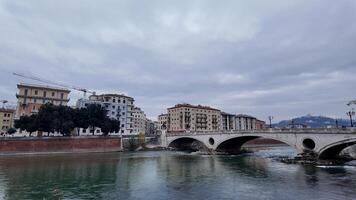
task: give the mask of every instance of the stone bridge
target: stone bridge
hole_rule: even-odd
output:
[[[243,131],[227,131],[205,132],[162,132],[162,146],[167,147],[171,147],[179,149],[187,149],[185,148],[196,149],[202,147],[212,152],[220,152],[237,153],[243,144],[251,140],[258,138],[264,138],[276,140],[284,143],[296,149],[299,154],[306,152],[313,152],[317,157],[317,159],[332,159],[336,158],[342,150],[349,146],[356,144],[356,129],[269,129],[265,130]]]

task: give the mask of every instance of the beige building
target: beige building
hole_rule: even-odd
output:
[[[51,103],[55,105],[66,105],[69,101],[69,97],[70,90],[66,89],[40,85],[24,84],[17,84],[18,92],[16,95],[17,99],[17,108],[15,117],[18,118],[24,115],[30,115],[34,113],[37,113],[39,109],[43,104],[47,103]]]
[[[0,132],[1,134],[6,133],[9,128],[13,127],[14,116],[15,110],[12,109],[0,108]]]
[[[169,131],[208,131],[221,130],[222,125],[221,124],[221,111],[217,109],[206,106],[198,105],[182,104],[178,104],[173,107],[168,109],[168,117]]]
[[[136,134],[145,133],[146,131],[146,116],[144,112],[139,108],[138,107],[134,107],[132,112],[133,116],[133,132]]]
[[[158,130],[169,130],[169,126],[168,121],[169,115],[167,114],[162,114],[158,116]]]

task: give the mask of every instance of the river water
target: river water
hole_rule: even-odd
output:
[[[280,163],[275,158],[294,155],[294,151],[287,147],[275,147],[267,149],[259,149],[254,153],[237,156],[216,156],[200,155],[178,152],[163,152],[111,153],[39,155],[6,156],[0,157],[0,199],[14,199],[18,200],[31,199],[150,199],[158,200],[163,199],[237,199],[241,200],[248,199],[254,200],[263,199],[279,200],[300,199],[304,200],[329,199],[341,200],[356,199],[356,166],[351,163],[346,166],[327,167],[321,166],[305,166]]]

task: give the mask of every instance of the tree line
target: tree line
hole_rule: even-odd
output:
[[[88,129],[89,127],[94,136],[95,128],[100,128],[103,134],[103,135],[107,135],[111,132],[120,132],[120,120],[112,119],[107,116],[107,112],[105,108],[98,104],[90,104],[84,108],[73,108],[66,106],[60,105],[58,106],[48,103],[41,106],[38,113],[27,116],[22,116],[17,120],[15,120],[15,128],[29,132],[30,135],[36,131],[47,132],[47,134],[56,132],[60,133],[64,136],[68,136],[72,135],[74,129],[77,128],[78,134],[79,136],[79,128]]]

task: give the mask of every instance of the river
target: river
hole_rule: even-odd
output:
[[[159,151],[155,152],[72,154],[4,156],[0,158],[0,199],[13,199],[17,200],[34,199],[150,199],[158,200],[162,199],[237,199],[242,200],[247,199],[256,200],[261,199],[265,200],[310,199],[332,199],[339,200],[356,199],[356,167],[353,163],[343,166],[328,167],[320,166],[306,166],[281,163],[274,158],[294,155],[294,151],[288,147],[274,147],[266,149],[257,149],[255,153],[246,154],[238,156],[212,156],[178,152],[171,152]]]

